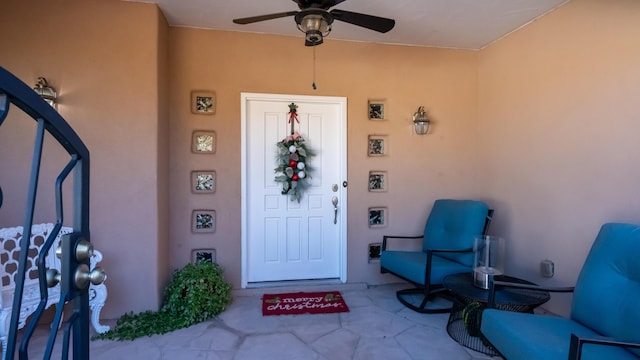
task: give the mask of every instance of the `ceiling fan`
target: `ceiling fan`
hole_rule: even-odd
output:
[[[292,0],[298,4],[300,11],[292,11],[269,14],[244,18],[234,19],[233,22],[237,24],[248,24],[268,20],[286,17],[293,15],[299,30],[305,33],[305,46],[315,46],[323,43],[323,38],[329,35],[333,21],[337,20],[383,33],[390,31],[395,26],[395,20],[376,16],[342,10],[337,9],[329,10],[332,7],[345,1],[346,0]]]

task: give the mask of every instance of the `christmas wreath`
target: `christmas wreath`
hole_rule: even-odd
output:
[[[277,151],[276,158],[277,166],[274,170],[276,174],[274,181],[282,183],[282,195],[291,195],[291,199],[300,202],[302,193],[310,186],[309,181],[311,170],[307,162],[309,158],[314,154],[306,147],[304,138],[298,133],[293,131],[294,121],[298,122],[296,110],[298,105],[290,104],[289,121],[291,124],[291,134],[281,141],[277,143]]]

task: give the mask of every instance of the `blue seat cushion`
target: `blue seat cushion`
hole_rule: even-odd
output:
[[[481,331],[490,343],[496,347],[506,359],[531,360],[567,360],[570,346],[570,335],[573,333],[579,336],[601,336],[595,332],[577,322],[567,318],[511,312],[493,309],[485,309],[482,314]],[[621,348],[589,344],[583,346],[582,360],[624,360],[628,359],[639,360],[632,353]]]
[[[640,320],[640,262],[638,258],[640,251],[640,226],[632,224],[608,223],[603,225],[590,251],[576,283],[572,306],[571,318],[585,325],[604,336],[640,343],[640,332],[639,328]],[[635,354],[640,356],[640,349],[634,349]]]
[[[422,250],[426,252],[429,249],[469,249],[473,247],[475,237],[482,234],[484,229],[489,211],[489,207],[484,202],[472,200],[439,199],[435,201],[433,207],[425,225],[424,229]],[[440,253],[439,256],[453,260],[460,263],[465,264],[470,267],[473,263],[474,255],[470,253]]]
[[[425,285],[426,253],[421,251],[388,251],[382,251],[380,263],[381,267],[391,272],[417,284]],[[444,277],[450,274],[465,272],[471,272],[470,267],[442,257],[435,255],[432,258],[432,268],[430,283],[433,285],[441,284]]]

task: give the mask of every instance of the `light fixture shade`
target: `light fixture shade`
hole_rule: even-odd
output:
[[[323,41],[323,37],[328,36],[331,30],[331,24],[333,20],[331,17],[321,12],[312,12],[299,17],[296,15],[296,20],[298,28],[301,32],[305,33],[305,42],[307,46],[311,46],[320,45]]]
[[[56,90],[48,85],[47,80],[43,77],[38,77],[35,87],[33,88],[36,93],[40,96],[48,103],[54,108],[56,103],[57,94]]]
[[[311,14],[303,17],[298,27],[301,31],[306,33],[310,30],[320,32],[324,36],[329,35],[330,27],[326,20],[323,16],[316,14]]]
[[[413,118],[414,129],[417,135],[424,135],[428,133],[429,128],[431,120],[427,116],[423,106],[420,106],[417,112],[414,113]]]

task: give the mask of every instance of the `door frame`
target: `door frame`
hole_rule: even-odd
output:
[[[241,99],[241,287],[245,289],[248,285],[248,247],[247,228],[248,224],[247,191],[248,184],[246,178],[248,161],[247,160],[247,129],[249,121],[247,117],[247,103],[251,101],[280,101],[300,103],[309,102],[313,103],[338,105],[340,109],[340,118],[338,131],[339,141],[338,145],[340,150],[339,169],[340,176],[339,189],[336,195],[340,198],[341,208],[345,211],[339,211],[338,215],[339,235],[339,253],[340,281],[345,284],[347,277],[347,190],[345,185],[347,181],[347,97],[325,96],[297,95],[258,93],[249,93],[241,92]]]

